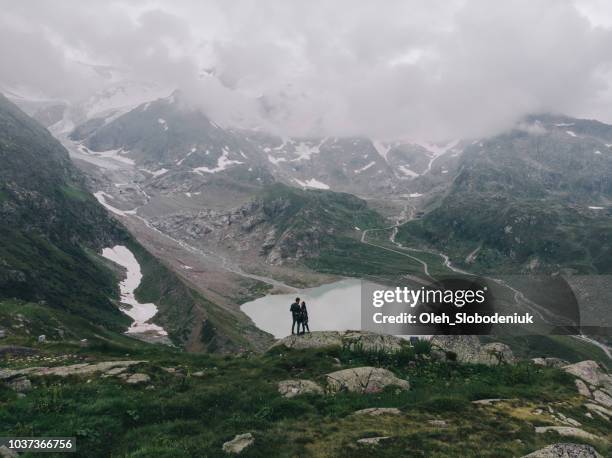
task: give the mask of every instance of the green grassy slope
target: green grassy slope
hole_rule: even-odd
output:
[[[130,386],[113,377],[105,378],[98,376],[33,379],[35,389],[22,398],[6,388],[0,388],[0,435],[5,436],[76,436],[77,456],[176,457],[207,456],[225,456],[221,449],[223,443],[242,433],[252,432],[256,442],[241,455],[252,457],[281,456],[329,457],[390,456],[422,456],[509,457],[520,456],[559,440],[559,436],[536,434],[533,427],[554,423],[548,414],[533,414],[533,410],[554,406],[555,410],[580,421],[584,429],[604,437],[609,436],[609,424],[603,419],[586,417],[571,377],[557,369],[549,369],[528,365],[491,367],[434,362],[411,353],[399,358],[377,359],[376,355],[345,350],[282,350],[258,356],[222,357],[211,355],[190,355],[159,349],[154,351],[134,349],[127,351],[129,359],[143,359],[147,361],[132,370],[148,374],[152,381],[146,386]],[[278,380],[301,378],[324,383],[324,374],[338,369],[338,360],[342,368],[378,363],[411,382],[411,390],[404,392],[393,388],[371,395],[343,393],[332,396],[300,396],[289,399],[281,397],[277,391]],[[108,359],[108,355],[95,350],[72,348],[47,348],[48,364],[64,364],[54,358],[69,351],[72,363],[86,357],[92,360]],[[371,417],[351,415],[356,411],[367,407],[395,407],[401,409],[401,415]],[[373,450],[370,446],[357,445],[357,439],[374,436],[392,436]],[[484,398],[509,398],[513,400],[488,407],[475,406],[471,401]],[[605,443],[594,441],[593,445],[605,456],[611,451]],[[448,427],[440,428],[430,424],[430,420],[445,420]],[[5,361],[11,366],[23,365],[23,361],[13,359]],[[175,368],[176,376],[162,368]],[[38,364],[36,360],[29,360],[28,365]]]

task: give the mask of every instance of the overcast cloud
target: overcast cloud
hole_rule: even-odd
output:
[[[110,74],[135,81],[151,81],[163,87],[183,89],[196,104],[218,122],[232,123],[239,117],[250,119],[285,134],[364,135],[385,139],[406,138],[435,140],[486,135],[506,128],[528,113],[551,111],[612,121],[612,6],[604,0],[571,0],[376,1],[354,0],[315,1],[261,0],[246,1],[87,1],[83,0],[27,1],[0,0],[0,81],[3,86],[54,98],[78,100],[106,86]],[[91,64],[111,68],[112,72],[92,71]]]

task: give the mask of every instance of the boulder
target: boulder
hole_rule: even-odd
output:
[[[222,446],[222,450],[226,453],[235,454],[239,454],[245,449],[253,444],[255,440],[251,433],[247,433],[236,435],[231,441],[225,442]]]
[[[379,436],[377,437],[372,437],[359,439],[358,438],[357,443],[363,445],[377,445],[382,441],[386,440],[390,438],[390,436]]]
[[[20,455],[18,453],[14,451],[3,445],[4,446],[0,446],[0,458],[16,458]]]
[[[578,428],[565,426],[543,426],[541,427],[536,427],[535,430],[536,433],[543,434],[549,432],[555,432],[562,436],[576,437],[587,440],[602,440],[600,437],[588,432]]]
[[[577,363],[565,366],[563,370],[581,379],[590,385],[597,387],[601,387],[606,391],[612,393],[612,376],[604,372],[598,364],[597,362],[590,360],[586,360]]]
[[[24,393],[29,391],[33,388],[30,380],[24,377],[19,377],[6,382],[7,387],[11,388],[13,390],[18,393]]]
[[[593,400],[598,403],[606,407],[611,408],[612,408],[612,397],[600,390],[597,390],[593,392]]]
[[[72,375],[88,375],[97,372],[106,372],[112,368],[119,367],[128,367],[142,363],[147,361],[109,361],[92,364],[84,363],[74,364],[66,366],[46,367],[31,367],[20,369],[11,370],[11,369],[0,370],[0,380],[5,380],[20,376],[57,376],[64,377]]]
[[[579,379],[575,379],[575,384],[580,395],[590,398],[591,397],[591,393],[585,382]]]
[[[342,391],[346,391],[362,393],[374,393],[382,391],[386,386],[396,386],[404,390],[409,390],[409,382],[397,377],[391,372],[385,369],[366,366],[337,371],[326,375],[327,379],[327,388],[330,393],[336,393]]]
[[[125,379],[126,383],[134,385],[147,383],[151,380],[149,376],[147,374],[139,373],[134,373]]]
[[[481,356],[483,359],[483,364],[491,365],[495,365],[503,363],[512,364],[516,364],[517,360],[514,356],[512,351],[508,345],[496,342],[483,345],[481,348]]]
[[[389,352],[391,353],[399,351],[408,344],[405,340],[394,336],[358,331],[347,331],[342,336],[342,344],[352,350],[379,351]]]
[[[523,458],[603,458],[592,446],[583,444],[563,443],[557,443],[531,453],[522,457]]]
[[[534,364],[543,366],[548,367],[557,368],[561,368],[568,365],[570,363],[560,358],[550,357],[546,357],[542,358],[533,358],[532,361]]]
[[[397,408],[380,408],[376,407],[374,408],[368,408],[359,410],[355,412],[354,411],[354,415],[366,415],[370,416],[391,415],[400,415],[401,411]]]
[[[492,405],[499,402],[509,401],[512,399],[506,398],[490,398],[488,399],[475,400],[471,402],[476,405]]]
[[[608,421],[612,418],[612,411],[607,409],[604,407],[597,404],[590,403],[586,403],[585,406],[590,411],[595,413],[601,417]]]
[[[428,420],[428,422],[427,423],[432,426],[438,428],[446,428],[449,426],[448,425],[447,421],[443,420]]]
[[[432,355],[437,358],[443,360],[449,360],[454,358],[458,363],[483,364],[492,366],[504,363],[512,364],[516,363],[516,359],[508,346],[502,343],[490,343],[483,346],[477,336],[451,335],[433,336],[430,342],[432,346]]]
[[[407,341],[398,337],[373,333],[364,331],[347,331],[343,332],[335,331],[313,331],[315,332],[299,335],[291,335],[279,340],[272,345],[271,348],[282,346],[294,349],[316,348],[347,347],[353,350],[362,349],[368,351],[377,351],[396,352],[409,345]]]
[[[308,380],[285,380],[278,383],[278,390],[281,395],[285,397],[290,398],[301,395],[306,394],[323,394],[324,392],[322,388],[316,383],[312,381]]]

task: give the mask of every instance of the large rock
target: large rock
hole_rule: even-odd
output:
[[[380,442],[383,441],[390,439],[390,436],[379,436],[377,437],[372,437],[359,439],[358,438],[357,443],[363,445],[367,445],[372,446],[379,445]]]
[[[553,444],[524,456],[523,458],[604,458],[590,445],[567,443],[559,443],[557,444]]]
[[[316,383],[312,381],[308,380],[286,380],[279,382],[278,387],[279,393],[285,397],[290,398],[301,395],[306,394],[323,394],[324,392],[322,388]]]
[[[239,454],[245,449],[253,444],[255,440],[251,433],[247,433],[236,435],[231,441],[225,442],[222,446],[222,450],[227,453],[235,454]]]
[[[555,432],[562,436],[576,437],[587,440],[603,440],[598,436],[578,428],[565,426],[543,426],[541,427],[536,427],[535,429],[536,433],[543,434],[549,432]]]
[[[516,363],[516,359],[508,346],[502,343],[491,343],[484,345],[481,344],[477,336],[451,335],[433,336],[430,342],[432,346],[432,354],[439,359],[445,360],[454,359],[459,363],[482,364],[493,366],[503,363],[513,364]]]
[[[343,334],[342,339],[343,345],[353,350],[361,349],[367,351],[376,351],[395,352],[399,351],[408,344],[405,340],[391,335],[387,335],[358,331],[348,331]]]
[[[610,396],[606,393],[600,390],[597,390],[593,392],[593,397],[594,401],[606,407],[611,408],[612,408],[612,397]]]
[[[18,453],[14,451],[3,445],[4,446],[0,446],[0,458],[16,458],[20,455]]]
[[[29,391],[33,388],[30,380],[24,377],[18,377],[7,382],[6,385],[13,390],[18,393],[24,393]]]
[[[366,366],[337,371],[326,375],[327,379],[327,387],[329,392],[334,393],[342,391],[346,391],[362,393],[374,393],[382,391],[386,386],[396,386],[404,390],[409,390],[409,382],[397,377],[391,372],[385,369]]]
[[[317,331],[305,334],[288,336],[275,342],[271,348],[282,346],[295,349],[317,348],[346,347],[353,350],[362,349],[368,351],[377,351],[396,352],[409,345],[406,340],[390,335],[385,335],[362,331],[347,331],[343,332],[335,331]]]
[[[359,410],[353,413],[356,415],[378,416],[382,415],[400,415],[401,411],[397,408],[389,408],[375,407],[373,408],[368,408]]]
[[[134,373],[126,378],[125,381],[126,383],[134,385],[143,384],[150,382],[150,378],[147,374],[141,373]]]
[[[576,379],[575,382],[576,387],[580,395],[590,398],[591,397],[591,393],[588,387],[585,382],[579,379]]]
[[[569,364],[569,362],[559,358],[553,357],[546,357],[542,358],[533,358],[532,361],[534,364],[543,366],[548,367],[557,368],[561,368]]]
[[[106,372],[113,368],[120,367],[129,367],[146,361],[108,361],[92,364],[82,363],[65,366],[47,367],[32,367],[12,370],[10,369],[0,370],[0,380],[6,380],[21,376],[57,376],[64,377],[72,375],[89,375],[98,372]]]
[[[591,386],[598,387],[602,387],[607,393],[612,393],[612,376],[606,373],[602,369],[595,361],[590,360],[586,360],[573,364],[564,367],[563,370],[581,379]]]

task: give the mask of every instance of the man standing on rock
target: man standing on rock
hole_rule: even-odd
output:
[[[292,314],[293,324],[292,322],[291,335],[295,334],[294,327],[295,329],[296,323],[297,325],[297,330],[299,334],[300,326],[300,297],[296,298],[294,303],[292,303],[290,307],[290,311]]]

